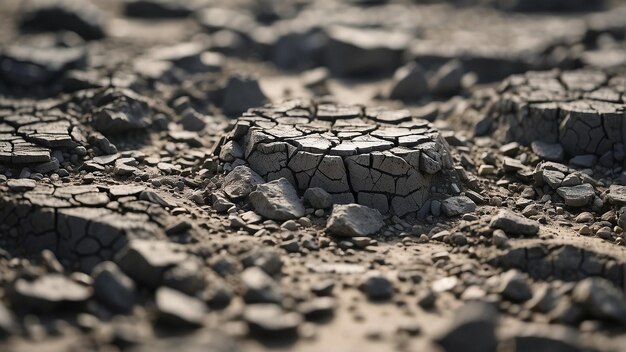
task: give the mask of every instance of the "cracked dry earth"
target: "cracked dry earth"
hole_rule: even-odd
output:
[[[0,2],[0,84],[0,351],[198,351],[328,350],[335,351],[626,351],[626,174],[624,170],[626,135],[626,16],[622,2],[477,0],[424,4],[418,1],[313,1],[32,0]]]

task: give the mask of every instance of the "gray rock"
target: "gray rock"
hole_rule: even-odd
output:
[[[54,158],[53,157],[50,161],[43,163],[39,164],[35,167],[33,171],[45,174],[55,171],[59,170],[60,164],[58,160]]]
[[[296,334],[299,326],[302,321],[302,316],[295,312],[285,312],[279,305],[273,304],[255,304],[253,305],[247,305],[243,314],[243,318],[247,323],[251,333],[258,336],[265,337],[292,336]]]
[[[359,285],[359,289],[365,293],[370,300],[388,300],[392,298],[394,293],[394,287],[390,280],[385,276],[381,273],[376,271],[370,271],[364,275],[360,284]]]
[[[122,313],[127,313],[131,311],[135,301],[135,285],[133,281],[121,271],[115,263],[109,261],[105,261],[95,266],[91,274],[94,281],[93,285],[94,291],[94,296],[99,300],[105,304],[115,312]]]
[[[501,275],[500,282],[500,286],[499,290],[503,297],[511,301],[519,303],[520,302],[524,302],[528,300],[533,296],[529,285],[524,275],[515,269],[512,269]]]
[[[384,225],[383,218],[379,211],[362,205],[354,204],[350,204],[340,205],[338,204],[333,206],[332,212],[327,221],[326,232],[338,236],[354,237],[361,236],[366,236],[374,234],[380,230]]]
[[[409,37],[398,32],[386,32],[386,31],[335,26],[328,30],[329,41],[326,48],[326,64],[334,75],[345,76],[386,72],[393,70],[401,64],[403,53],[410,39]]]
[[[256,189],[258,185],[265,182],[262,177],[248,167],[246,166],[237,166],[225,177],[222,186],[222,188],[226,195],[232,199],[239,199],[247,197],[250,193]]]
[[[231,162],[237,159],[243,158],[244,154],[243,150],[239,144],[231,140],[222,145],[220,151],[219,156],[220,160],[227,162]]]
[[[107,135],[112,134],[121,134],[145,128],[149,125],[148,115],[139,101],[123,96],[102,107],[99,107],[93,114],[92,124],[95,129],[100,132]]]
[[[233,203],[229,201],[224,197],[216,195],[214,195],[214,200],[212,204],[212,207],[219,213],[223,213],[227,212],[230,208],[234,206],[234,203]]]
[[[466,303],[460,308],[441,325],[434,334],[433,340],[443,348],[447,352],[491,352],[496,351],[498,341],[495,334],[495,330],[498,319],[498,312],[491,304],[473,301]]]
[[[510,235],[532,236],[537,234],[539,230],[539,224],[535,221],[520,216],[508,210],[501,210],[498,214],[491,219],[490,224],[491,228],[501,229]]]
[[[416,62],[412,62],[398,69],[393,76],[392,86],[389,95],[389,99],[397,99],[407,101],[416,100],[423,97],[427,93],[429,88],[425,73],[421,67]]]
[[[204,117],[192,108],[187,108],[182,114],[182,118],[177,122],[187,131],[200,131],[204,129],[207,124]]]
[[[30,281],[23,279],[19,279],[15,282],[11,300],[13,306],[21,309],[38,311],[39,312],[51,312],[63,306],[84,304],[92,295],[92,288],[78,283],[63,275],[59,274],[48,274]]]
[[[565,205],[575,207],[581,207],[589,205],[593,200],[595,196],[595,191],[593,186],[587,183],[579,185],[570,187],[561,187],[557,189],[557,193],[564,199]]]
[[[462,85],[461,84],[464,72],[463,64],[457,60],[452,60],[441,67],[440,67],[434,75],[430,78],[429,83],[431,93],[437,95],[452,95],[458,93],[461,89]]]
[[[7,185],[11,191],[18,192],[22,192],[31,190],[35,188],[36,186],[36,181],[31,179],[27,179],[21,178],[19,179],[10,179],[7,181]]]
[[[174,327],[199,327],[203,325],[204,316],[208,310],[204,302],[196,298],[167,287],[160,287],[155,294],[155,302],[158,313],[158,320],[160,323]]]
[[[208,284],[205,272],[202,269],[202,265],[198,260],[192,259],[188,259],[167,270],[164,274],[163,279],[163,285],[192,296],[196,296],[206,288]]]
[[[282,299],[282,293],[280,288],[276,282],[271,277],[258,267],[251,267],[244,270],[241,276],[244,288],[244,292],[243,297],[246,303],[280,303]]]
[[[572,294],[573,300],[582,306],[586,312],[595,318],[617,322],[626,325],[626,298],[622,292],[606,279],[598,277],[591,277],[583,280],[577,283]]]
[[[533,151],[537,156],[543,160],[558,162],[562,162],[564,158],[564,150],[561,144],[557,143],[549,143],[538,140],[531,143],[531,147]]]
[[[230,115],[237,115],[242,113],[253,107],[258,107],[263,105],[267,102],[267,98],[261,89],[258,82],[255,78],[247,76],[235,75],[230,77],[224,89],[222,103],[222,109],[225,114]]]
[[[445,215],[449,217],[457,216],[472,212],[476,210],[476,205],[469,197],[463,196],[454,196],[446,199],[441,202],[441,207]]]
[[[295,189],[288,180],[284,178],[283,178],[263,184],[258,185],[255,191],[250,193],[249,198],[252,205],[257,213],[269,219],[282,221],[286,220],[295,219],[303,216],[305,211],[304,206]]]
[[[315,320],[322,319],[328,317],[332,315],[336,306],[336,302],[334,298],[330,297],[317,297],[303,303],[298,306],[298,311],[308,320]]]
[[[611,185],[607,194],[607,198],[608,200],[611,204],[620,205],[625,205],[626,203],[626,186],[618,185]]]
[[[115,258],[115,261],[124,273],[125,273],[138,283],[146,286],[150,288],[155,288],[160,284],[163,274],[167,269],[176,265],[187,259],[188,255],[179,247],[173,244],[167,242],[135,239],[130,241],[127,246],[118,252]]]
[[[307,189],[304,194],[304,200],[315,209],[329,209],[332,205],[332,196],[327,192],[323,189],[318,187],[313,187]]]
[[[590,168],[594,167],[597,162],[598,158],[596,155],[590,154],[587,154],[583,155],[578,155],[570,159],[569,163],[574,166],[585,168]]]
[[[551,188],[556,189],[561,186],[562,183],[565,177],[565,174],[559,171],[553,170],[542,170],[542,177],[543,181],[551,187]]]

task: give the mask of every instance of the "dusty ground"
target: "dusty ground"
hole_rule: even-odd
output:
[[[103,1],[4,1],[0,7],[0,85],[0,349],[12,351],[100,350],[319,351],[619,351],[626,350],[626,213],[625,162],[626,126],[626,10],[620,2],[552,1],[230,1],[107,0]]]

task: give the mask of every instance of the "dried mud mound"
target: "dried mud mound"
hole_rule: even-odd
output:
[[[415,118],[406,110],[390,110],[331,104],[314,104],[298,101],[251,110],[239,118],[234,128],[218,149],[221,161],[235,165],[247,162],[251,168],[268,181],[284,177],[301,191],[314,187],[319,187],[332,194],[336,203],[350,203],[354,202],[378,209],[383,213],[390,212],[400,215],[419,210],[429,197],[437,193],[446,194],[456,179],[456,175],[446,141],[436,129],[427,121]]]
[[[626,86],[626,81],[623,75],[613,76],[597,70],[581,70],[565,72],[552,71],[544,72],[530,72],[523,75],[512,76],[503,83],[494,97],[495,101],[491,106],[486,118],[477,124],[477,134],[485,134],[490,131],[489,126],[494,130],[496,136],[505,141],[515,141],[525,144],[530,144],[535,141],[562,145],[566,155],[573,156],[591,154],[610,162],[623,160],[624,144],[626,137],[626,108],[624,93]]]

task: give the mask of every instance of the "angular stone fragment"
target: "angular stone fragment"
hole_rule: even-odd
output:
[[[292,336],[296,334],[298,327],[303,320],[300,314],[293,312],[285,312],[279,305],[273,304],[255,304],[246,306],[243,316],[249,327],[251,333],[262,337],[269,337]]]
[[[313,187],[307,189],[304,194],[305,201],[313,207],[317,209],[326,209],[332,207],[332,196],[327,192],[323,189],[318,187]]]
[[[282,293],[280,288],[276,282],[266,273],[261,269],[257,267],[252,267],[245,269],[241,276],[244,287],[243,299],[248,303],[279,303],[282,299]]]
[[[270,219],[283,221],[284,220],[295,219],[304,216],[304,206],[293,186],[284,177],[280,179],[263,184],[258,185],[255,191],[249,194],[249,198],[256,212]]]
[[[222,104],[222,109],[226,115],[235,115],[240,114],[253,107],[261,106],[266,103],[267,98],[261,89],[256,79],[251,77],[235,75],[235,76],[230,77],[224,89]]]
[[[122,99],[106,105],[94,112],[93,117],[92,124],[96,130],[108,136],[110,134],[118,134],[125,133],[130,131],[142,129],[148,126],[148,120],[145,112],[139,103],[130,99]]]
[[[106,261],[97,265],[93,270],[91,274],[94,280],[93,284],[95,297],[99,300],[104,303],[115,312],[126,313],[131,310],[135,302],[135,285],[133,281],[121,271],[117,265],[112,262]]]
[[[166,242],[146,240],[131,240],[127,246],[116,255],[115,261],[123,272],[129,276],[138,283],[151,288],[157,287],[161,280],[165,270],[185,260],[189,256],[173,244]]]
[[[472,212],[476,210],[476,205],[469,197],[463,196],[457,196],[453,197],[449,197],[441,202],[441,208],[446,216],[452,217]]]
[[[605,279],[595,277],[585,279],[577,283],[572,294],[573,300],[584,307],[584,309],[595,318],[618,322],[626,326],[626,298],[623,293],[619,290],[611,283]]]
[[[344,204],[346,205],[335,204],[331,214],[327,221],[326,232],[338,236],[354,237],[361,236],[366,236],[374,234],[380,230],[384,225],[383,218],[379,211],[362,205],[354,204]]]
[[[619,205],[623,205],[626,204],[626,186],[616,185],[612,185],[609,187],[609,191],[607,195],[607,199],[613,204]]]
[[[244,166],[237,166],[225,177],[222,186],[222,188],[226,194],[232,199],[240,199],[248,196],[251,192],[255,190],[258,185],[264,183],[264,179],[248,167]]]
[[[207,308],[204,302],[196,298],[167,287],[160,287],[155,294],[155,303],[158,310],[158,320],[160,323],[174,327],[199,327],[203,325],[203,321]]]
[[[557,193],[563,198],[566,205],[574,207],[582,207],[587,205],[591,203],[595,196],[595,190],[591,184],[586,183],[580,185],[569,187],[561,187],[557,189]]]
[[[498,312],[493,306],[487,303],[477,302],[469,302],[462,306],[439,327],[433,336],[433,340],[443,348],[447,352],[458,352],[462,351],[475,352],[483,352],[496,351],[498,341],[495,334],[495,330],[498,319]],[[473,341],[469,345],[468,341]]]
[[[60,274],[48,274],[30,281],[23,279],[18,279],[14,286],[12,301],[15,306],[22,309],[49,312],[59,308],[63,305],[77,305],[85,302],[92,296],[92,288],[78,283]]]
[[[359,285],[359,289],[365,293],[369,299],[374,301],[379,300],[386,300],[391,299],[394,293],[394,287],[390,280],[387,277],[380,273],[375,271],[370,271],[364,275],[363,279]]]
[[[502,295],[506,298],[514,302],[523,302],[528,300],[532,297],[532,293],[525,277],[518,271],[513,269],[504,273],[501,277],[500,287],[499,289]]]
[[[425,73],[419,65],[413,62],[412,62],[396,70],[394,75],[391,89],[389,93],[389,99],[410,100],[416,100],[422,97],[423,95],[428,93],[428,82],[426,78]]]
[[[490,222],[490,227],[504,230],[508,234],[512,235],[531,236],[536,235],[539,230],[539,224],[535,221],[526,218],[516,214],[508,210],[502,210],[495,216],[494,216]]]
[[[464,69],[461,62],[457,60],[452,60],[441,67],[429,81],[430,89],[431,92],[436,95],[451,95],[457,93],[461,88],[461,81],[464,73]]]
[[[564,157],[564,152],[563,148],[560,144],[556,143],[548,143],[541,141],[534,141],[530,144],[532,149],[541,159],[549,161],[559,162],[563,161]]]

